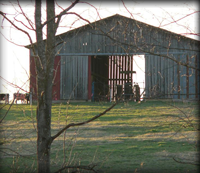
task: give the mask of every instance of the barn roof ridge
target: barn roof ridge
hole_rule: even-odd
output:
[[[117,13],[113,15],[112,15],[96,21],[89,23],[91,24],[86,24],[73,29],[63,33],[56,35],[56,37],[65,35],[75,31],[84,27],[89,27],[87,26],[94,25],[96,23],[103,22],[101,21],[107,20],[111,18],[117,17],[124,18],[129,19],[127,20],[132,20],[141,24],[149,26],[155,29],[158,29],[163,31],[166,32],[179,36],[183,38],[195,41],[200,42],[200,40],[198,40],[188,37],[182,35],[169,30],[154,26],[144,22],[131,18],[128,17]]]
[[[179,36],[182,38],[186,39],[200,43],[200,41],[189,37],[184,36],[180,34],[170,31],[169,30],[154,26],[138,20],[124,16],[120,14],[116,13],[117,14],[112,15],[96,21],[92,22],[88,24],[83,25],[73,29],[60,34],[56,35],[56,37],[60,37],[74,32],[83,28],[86,27],[92,26],[103,21],[108,20],[112,18],[118,17],[121,18],[126,18],[126,19],[134,21],[140,23],[140,24],[148,26],[152,28],[161,30],[165,32],[170,33],[174,35]],[[30,45],[32,45],[30,44],[24,47],[26,47],[26,48],[30,49]],[[37,42],[33,43],[33,44],[37,44],[35,43]],[[45,38],[44,41],[46,40]]]

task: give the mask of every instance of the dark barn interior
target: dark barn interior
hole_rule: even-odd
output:
[[[92,56],[91,59],[91,72],[92,90],[92,99],[93,101],[106,100],[108,99],[109,90],[108,81],[109,63],[109,56]]]
[[[92,92],[92,100],[95,101],[103,100],[107,101],[115,99],[132,99],[134,98],[133,79],[133,74],[136,73],[133,69],[133,56],[92,56],[91,59],[91,70]]]

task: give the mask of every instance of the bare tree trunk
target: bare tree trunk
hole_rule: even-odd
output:
[[[54,28],[55,20],[51,20],[51,21],[47,23],[47,36],[46,45],[44,46],[41,23],[41,1],[36,1],[36,16],[35,20],[36,24],[36,28],[37,44],[38,55],[36,59],[37,79],[37,149],[38,171],[40,173],[50,173],[50,160],[51,138],[51,117],[52,95],[53,68],[55,53],[55,30]],[[54,6],[54,1],[47,1],[47,21],[54,17],[55,17]]]

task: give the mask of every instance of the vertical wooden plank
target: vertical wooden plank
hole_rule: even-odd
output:
[[[163,92],[161,92],[164,98],[165,90],[165,58],[164,57],[160,57],[161,59],[161,64],[162,62],[161,69],[162,80],[161,91]]]
[[[63,94],[62,96],[63,90],[62,92],[63,86],[62,88],[63,82],[63,69],[64,71],[63,66],[63,57],[61,57],[60,64],[60,99],[63,99]]]
[[[165,78],[165,86],[164,84],[165,89],[165,93],[164,98],[167,98],[168,96],[168,58],[164,58],[164,62],[165,66],[164,64]]]
[[[173,75],[173,99],[177,99],[178,97],[178,64],[177,63],[173,61],[172,63],[173,65],[173,72],[174,70]],[[176,54],[174,56],[175,60],[178,60],[178,56],[180,55]]]
[[[112,60],[113,64],[113,98],[115,97],[114,93],[116,92],[114,92],[115,88],[115,80],[114,79],[116,79],[115,72],[115,56],[113,56],[113,62]]]
[[[148,97],[147,95],[148,99],[150,96],[150,86],[151,88],[150,80],[151,76],[150,75],[150,62],[149,55],[146,55],[146,59],[147,61],[146,65],[147,69],[147,75],[146,73],[147,77],[147,93]]]
[[[158,63],[157,64],[157,69],[156,74],[157,72],[158,87],[159,93],[161,93],[161,77],[162,79],[161,72],[161,57],[158,56],[157,59]]]
[[[195,99],[195,69],[189,68],[189,98]],[[189,56],[189,65],[193,66],[194,68],[195,66],[195,59],[196,57],[194,52],[193,52],[187,56]]]
[[[153,86],[155,86],[155,93],[157,96],[158,89],[157,76],[157,61],[158,57],[157,56],[153,56],[152,58],[154,63],[153,66],[153,74],[154,82]]]
[[[117,55],[116,58],[116,77],[117,81],[116,79],[116,85],[120,84],[119,83],[119,79],[118,81],[119,77],[119,74],[118,76],[119,70],[119,59]]]
[[[198,79],[199,79],[198,74],[198,69],[197,71],[198,65],[198,58],[196,54],[195,56],[195,69],[196,67],[195,74],[195,98],[198,99],[198,94],[199,96],[198,91],[199,86],[198,83],[199,82]]]
[[[66,95],[66,89],[67,85],[65,84],[67,84],[66,79],[67,81],[67,73],[68,75],[67,70],[68,70],[66,66],[67,64],[67,56],[64,56],[64,60],[65,60],[64,64],[65,72],[64,70],[64,75],[62,75],[66,77],[63,77],[64,84],[63,87],[63,92],[64,98],[65,100],[67,96]]]
[[[73,83],[72,83],[73,85],[71,87],[71,92],[72,92],[74,97],[73,98],[73,99],[77,99],[78,92],[79,86],[78,87],[79,83],[79,81],[78,77],[79,79],[78,72],[79,68],[78,64],[79,66],[77,56],[73,56],[72,59],[73,57],[73,63],[74,63],[72,67],[72,72],[73,70],[75,75],[72,75],[73,79]],[[80,45],[79,43],[79,47],[80,49]]]
[[[125,56],[122,56],[122,71],[126,70],[124,68],[125,64],[124,66],[125,62]],[[122,77],[123,81],[122,79],[123,84],[123,88],[125,84],[125,78],[124,73],[120,73],[122,74]]]
[[[121,56],[121,71],[123,71],[124,57],[125,56]],[[121,73],[122,85],[124,88],[124,76],[123,75],[125,74]]]
[[[155,97],[155,79],[154,74],[155,70],[155,66],[154,62],[155,64],[154,60],[154,56],[152,54],[150,57],[151,71],[151,87],[152,97]]]
[[[133,71],[133,56],[134,55],[130,56],[130,71]],[[131,73],[131,83],[133,83],[133,73]]]
[[[91,93],[92,95],[91,91],[92,87],[91,89],[92,85],[91,72],[91,56],[88,56],[88,100],[91,100]]]
[[[75,80],[77,84],[77,88],[75,89],[76,93],[76,95],[75,99],[80,99],[80,95],[81,91],[80,90],[83,84],[81,78],[80,72],[82,71],[82,58],[77,56],[76,55],[76,59],[77,67],[76,65],[77,73],[77,78],[73,80]],[[82,45],[81,43],[79,44],[80,46],[81,49],[81,45]]]
[[[109,53],[113,53],[114,49],[113,48],[113,42],[110,38],[109,41]],[[114,38],[114,35],[112,30],[110,34],[111,38]]]
[[[115,67],[116,65],[115,70],[115,75],[116,79],[119,79],[118,78],[118,58],[119,57],[115,56]],[[119,84],[118,83],[118,80],[117,80],[116,80],[115,85]]]
[[[170,81],[171,75],[170,74],[171,70],[170,63],[170,59],[167,58],[167,64],[166,62],[167,66],[167,86],[168,84],[167,89],[167,98],[170,98],[170,91],[171,93],[170,88],[171,82]]]
[[[108,53],[109,48],[107,47],[109,47],[108,44],[108,40],[109,38],[105,36],[105,53]]]
[[[148,55],[148,60],[149,64],[148,62],[149,70],[148,76],[149,78],[149,97],[152,97],[152,90],[151,92],[152,88],[152,68],[151,59],[151,55]]]
[[[70,94],[72,91],[73,80],[73,76],[76,74],[74,73],[73,72],[71,67],[74,66],[73,62],[73,58],[69,56],[66,56],[66,67],[65,65],[66,69],[66,73],[65,77],[66,77],[65,95],[66,99],[69,99],[70,98]],[[73,100],[73,97],[72,98]]]
[[[125,62],[124,67],[124,71],[127,71],[127,56],[125,56]],[[124,73],[125,77],[124,75],[125,79],[125,85],[127,81],[127,77],[126,73]]]
[[[111,56],[109,56],[109,86],[110,86],[109,90],[110,92],[111,84],[111,79],[110,81],[111,77]]]
[[[72,83],[71,79],[72,79],[70,75],[70,68],[71,64],[70,66],[71,60],[70,62],[71,58],[72,57],[66,56],[65,57],[65,63],[64,61],[65,72],[64,79],[65,83],[63,88],[64,98],[64,99],[68,99],[69,98],[69,94],[70,86],[69,84]]]
[[[147,67],[148,71],[147,75],[148,79],[147,82],[148,80],[148,97],[151,97],[151,68],[150,59],[150,55],[146,55],[147,59]]]
[[[63,99],[66,99],[66,85],[67,75],[66,77],[67,74],[66,61],[67,56],[63,56],[63,61],[64,59],[63,66],[64,69],[62,75],[63,73],[63,76],[62,81],[63,79],[62,89]]]
[[[186,97],[188,100],[189,96],[189,67],[187,66],[186,69]],[[187,58],[186,62],[187,60],[187,64],[188,66],[189,64],[189,55],[187,55],[186,60]]]
[[[186,82],[187,84],[186,79],[186,67],[184,66],[180,66],[180,84],[181,90],[180,91],[182,100],[183,99],[187,98],[186,97],[186,92],[187,94],[186,87]],[[182,55],[180,60],[182,61],[180,62],[186,63],[187,60],[185,59],[187,59],[185,55],[184,54]]]
[[[171,68],[170,73],[170,98],[173,98],[173,94],[174,84],[174,62],[170,60],[170,68],[171,66],[170,70]]]
[[[147,55],[145,55],[145,93],[147,99],[149,96],[149,56]]]
[[[111,74],[111,82],[110,80],[111,86],[111,90],[113,90],[113,56],[110,56],[111,69],[110,73],[111,71],[110,76]],[[110,93],[112,100],[113,98],[113,93]]]
[[[84,73],[85,71],[83,80],[84,82],[83,81],[84,85],[84,93],[83,91],[84,95],[83,98],[84,100],[88,100],[88,76],[89,78],[88,71],[88,64],[89,66],[88,61],[89,58],[87,56],[83,56],[84,61],[83,68]]]
[[[195,69],[196,67],[195,72],[195,98],[198,99],[199,99],[199,88],[200,88],[199,84],[200,80],[199,82],[200,79],[200,76],[198,70],[199,67],[198,66],[200,62],[198,60],[199,57],[196,55],[195,56]]]
[[[83,72],[84,74],[82,67],[83,62],[83,58],[80,56],[81,57],[76,57],[77,63],[77,68],[78,66],[77,72],[78,86],[76,92],[77,90],[76,95],[76,99],[81,99],[81,97],[83,94]]]
[[[132,70],[131,66],[132,64],[131,59],[132,61],[132,56],[129,56],[129,68],[131,72]],[[130,81],[132,84],[132,73],[130,73]]]
[[[178,83],[177,87],[178,95],[178,99],[180,99],[180,66],[181,65],[177,64],[177,73]],[[180,61],[180,55],[178,55],[178,61]]]
[[[200,73],[198,70],[197,73],[197,98],[200,99]],[[197,56],[197,69],[200,69],[200,54],[199,53],[195,56]]]

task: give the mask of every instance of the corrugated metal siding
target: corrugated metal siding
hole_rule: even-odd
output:
[[[63,56],[61,60],[61,92],[60,90],[61,99],[88,99],[88,57],[86,56]]]

